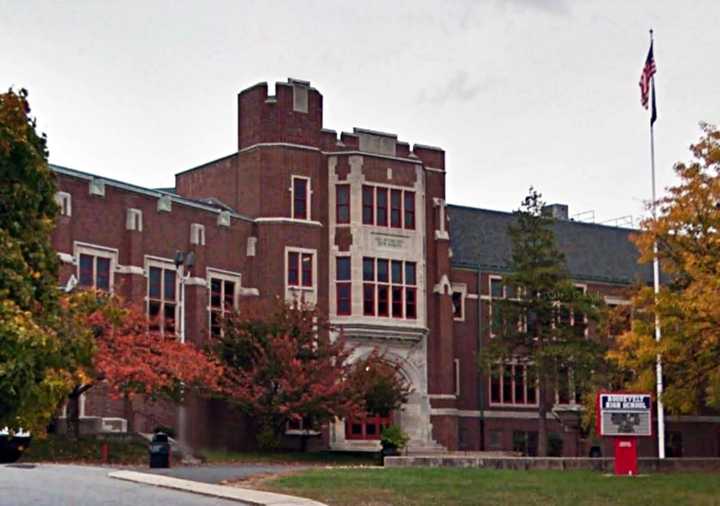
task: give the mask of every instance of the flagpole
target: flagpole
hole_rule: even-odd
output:
[[[658,455],[658,459],[665,459],[665,433],[664,408],[662,400],[663,387],[662,366],[662,362],[660,352],[656,356],[656,377],[657,399]],[[656,188],[655,165],[654,136],[654,123],[651,119],[650,126],[651,173],[652,177],[652,213],[653,221],[657,220]],[[660,288],[659,264],[657,240],[653,244],[653,270],[655,303],[657,304]],[[659,314],[656,306],[655,313],[655,340],[659,343],[661,339],[661,332]],[[651,78],[652,92],[654,95],[654,74]],[[653,30],[650,28],[650,40],[652,46],[653,40]]]

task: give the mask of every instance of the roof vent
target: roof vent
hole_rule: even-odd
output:
[[[557,220],[563,220],[567,221],[569,218],[569,209],[567,205],[563,204],[551,204],[543,207],[542,210],[542,214],[553,218]]]

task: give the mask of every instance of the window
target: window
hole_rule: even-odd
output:
[[[538,438],[538,431],[513,431],[512,444],[514,452],[518,452],[526,456],[537,456]]]
[[[417,318],[416,301],[416,264],[412,262],[364,257],[363,262],[363,315],[413,319]]]
[[[336,188],[336,222],[339,224],[345,224],[350,223],[350,185],[338,185]]]
[[[555,390],[555,403],[558,404],[565,405],[580,404],[582,392],[580,386],[576,382],[572,369],[566,366],[562,365],[558,369],[557,378],[557,382]]]
[[[467,290],[467,285],[463,283],[452,284],[452,299],[453,316],[456,321],[465,321],[465,301]]]
[[[214,337],[218,337],[222,335],[222,323],[225,316],[233,309],[237,307],[237,298],[239,293],[240,279],[240,275],[209,270],[208,276],[209,294],[209,317],[210,335]]]
[[[313,287],[313,253],[288,252],[288,270],[287,285],[293,287]]]
[[[415,193],[411,191],[404,191],[404,225],[406,229],[415,229]]]
[[[501,450],[502,448],[503,430],[490,430],[488,434],[488,450]]]
[[[502,278],[498,277],[490,277],[490,294],[491,298],[496,298],[500,299],[505,297],[504,288]]]
[[[349,440],[377,440],[381,439],[382,430],[391,425],[391,420],[390,416],[384,416],[370,415],[364,418],[356,418],[346,419],[345,438]]]
[[[109,291],[111,286],[110,281],[111,275],[110,270],[111,262],[109,258],[87,254],[80,254],[79,259],[79,286],[87,288],[94,288],[102,290]]]
[[[55,200],[60,209],[60,216],[71,216],[72,207],[71,204],[71,195],[66,192],[57,192],[55,196]]]
[[[295,299],[299,297],[303,299],[306,303],[316,303],[316,254],[315,250],[296,248],[286,248],[286,299]]]
[[[352,311],[351,296],[351,258],[347,256],[345,257],[336,257],[336,313],[339,315],[350,315]]]
[[[391,190],[391,226],[395,228],[402,228],[402,191],[398,190]]]
[[[363,213],[363,224],[397,228],[415,229],[415,192],[409,191],[364,185],[362,191]]]
[[[490,332],[491,338],[502,333],[502,328],[503,324],[501,314],[497,307],[493,305],[492,300],[495,299],[504,299],[505,293],[502,278],[493,276],[489,281],[489,291],[491,299],[490,308],[490,320],[491,318]]]
[[[388,226],[388,211],[387,207],[388,203],[388,194],[387,189],[381,188],[377,188],[376,195],[376,225],[381,226]]]
[[[523,364],[506,364],[497,367],[492,373],[489,380],[490,386],[490,404],[513,405],[537,405],[537,387],[531,371],[527,365]]]
[[[297,219],[305,220],[309,219],[310,194],[309,187],[309,178],[294,176],[292,178],[292,218]]]
[[[363,186],[362,191],[362,201],[363,207],[362,220],[363,224],[367,224],[371,225],[374,224],[374,187],[370,186]]]
[[[148,275],[147,309],[149,318],[152,320],[151,328],[154,330],[166,335],[175,333],[175,324],[177,317],[178,295],[176,270],[174,264],[164,264],[159,262],[150,264],[147,271]]]
[[[92,288],[107,291],[112,291],[113,287],[113,273],[117,260],[117,250],[111,249],[106,249],[99,246],[93,246],[79,243],[75,243],[75,255],[77,266],[77,272],[78,286],[85,288]]]

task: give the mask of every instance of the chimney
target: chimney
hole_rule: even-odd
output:
[[[542,214],[553,218],[557,220],[563,220],[567,221],[569,218],[569,209],[567,205],[563,204],[556,204],[545,205],[542,209]]]

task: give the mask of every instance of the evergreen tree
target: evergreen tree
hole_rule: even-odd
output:
[[[510,272],[504,279],[506,297],[492,301],[492,332],[494,337],[480,354],[481,365],[492,375],[502,374],[502,365],[512,363],[527,366],[527,387],[537,384],[538,416],[538,456],[546,456],[548,447],[547,414],[553,405],[556,390],[566,388],[571,392],[580,392],[588,380],[592,371],[603,360],[604,350],[601,344],[586,337],[588,324],[599,318],[601,301],[595,296],[585,293],[573,284],[567,271],[564,255],[557,248],[553,228],[553,219],[543,214],[543,204],[540,194],[531,188],[508,231],[512,244],[512,255],[508,268]]]

